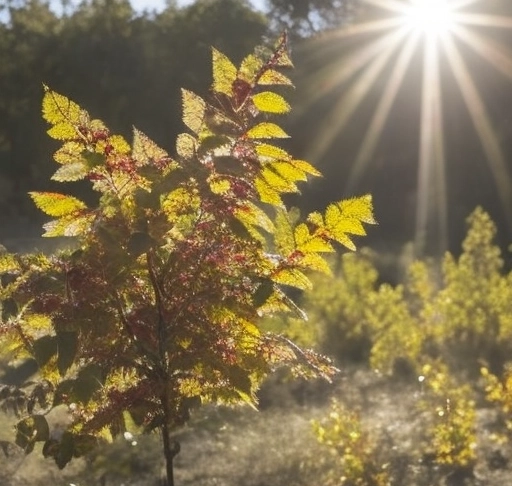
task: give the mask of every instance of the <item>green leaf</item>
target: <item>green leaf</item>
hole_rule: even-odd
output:
[[[303,290],[310,289],[312,285],[311,281],[307,278],[303,272],[295,268],[285,268],[278,271],[272,275],[272,280],[276,283],[293,287]]]
[[[56,336],[45,335],[34,341],[33,346],[34,357],[40,367],[44,366],[58,351],[58,347],[57,340]]]
[[[57,352],[58,350],[57,367],[61,376],[64,376],[75,360],[78,344],[78,333],[71,331],[64,331],[60,332],[57,332],[56,339],[57,337]]]
[[[290,112],[290,106],[283,97],[273,92],[265,91],[252,96],[252,101],[259,111],[264,112],[278,114],[284,114]]]

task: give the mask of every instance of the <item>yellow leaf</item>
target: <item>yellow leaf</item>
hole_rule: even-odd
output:
[[[215,194],[224,194],[229,191],[231,185],[229,181],[225,179],[217,178],[215,178],[208,181],[211,191]]]
[[[253,82],[256,75],[261,69],[263,65],[263,62],[261,58],[252,54],[250,54],[244,58],[241,64],[239,71],[240,78],[249,83]]]
[[[79,161],[83,161],[82,153],[83,149],[83,145],[78,142],[74,141],[67,141],[56,151],[54,155],[54,159],[57,163],[62,164],[66,164],[75,162]]]
[[[170,159],[168,153],[154,142],[142,132],[134,127],[133,132],[133,145],[132,156],[138,165],[142,166],[154,163],[160,163],[164,160]]]
[[[251,139],[260,139],[283,138],[289,138],[288,134],[276,124],[268,122],[264,122],[258,124],[247,131],[247,137]]]
[[[86,208],[86,204],[72,196],[59,194],[60,193],[40,192],[29,192],[30,195],[38,208],[48,215],[55,217],[61,217],[71,215]]]
[[[280,284],[294,287],[303,290],[310,289],[312,286],[311,282],[306,276],[303,272],[295,268],[278,270],[271,278],[274,282]]]
[[[20,265],[16,257],[11,254],[8,253],[4,254],[0,254],[0,273],[14,272],[20,269]]]
[[[176,143],[177,152],[179,156],[185,159],[189,159],[193,157],[196,151],[196,139],[189,134],[183,133],[178,135]]]
[[[322,174],[308,162],[303,160],[294,160],[290,162],[295,167],[300,170],[308,174],[315,176],[321,176]]]
[[[246,226],[257,226],[262,228],[269,233],[272,233],[275,229],[271,219],[268,216],[263,210],[251,202],[246,201],[243,206],[238,207],[235,212],[235,216]]]
[[[258,85],[284,85],[293,86],[293,84],[289,78],[281,73],[277,71],[272,69],[268,69],[261,75],[258,81]]]
[[[282,206],[283,204],[279,193],[275,189],[271,187],[265,179],[258,177],[255,181],[255,187],[259,195],[260,200],[262,202],[276,206]]]
[[[284,179],[291,182],[302,181],[306,181],[307,177],[305,173],[301,170],[296,168],[293,163],[285,161],[277,161],[267,165],[271,169]]]
[[[271,188],[277,192],[281,193],[288,192],[288,193],[297,192],[298,190],[297,186],[294,184],[293,180],[287,179],[283,177],[279,174],[275,172],[268,167],[264,167],[264,168],[261,172],[261,177],[263,177],[267,183]]]
[[[276,247],[281,254],[287,255],[294,251],[296,247],[293,227],[288,213],[283,209],[281,209],[276,212],[275,222],[276,228],[274,242]]]
[[[130,146],[126,141],[121,135],[112,135],[108,137],[108,142],[112,147],[115,152],[119,154],[128,154],[131,150]]]
[[[373,214],[373,209],[372,196],[368,194],[368,195],[353,198],[341,201],[338,204],[344,217],[348,217],[355,218],[367,224],[376,224]]]
[[[233,63],[229,59],[229,58],[215,48],[212,49],[213,63],[213,84],[212,88],[214,92],[223,93],[229,96],[233,95],[233,84],[237,77],[237,69]]]
[[[271,159],[287,161],[291,160],[292,158],[288,152],[281,148],[273,145],[262,143],[257,143],[255,148],[257,155],[266,159]]]
[[[86,124],[89,119],[87,112],[79,107],[79,105],[70,100],[66,97],[50,90],[47,86],[44,86],[45,91],[42,108],[43,118],[53,126],[48,130],[48,134],[53,138],[60,140],[68,140],[80,135],[78,128],[81,124]]]
[[[275,93],[268,91],[258,93],[252,96],[252,100],[257,109],[260,111],[269,113],[282,114],[288,113],[290,110],[290,106],[283,97]]]
[[[206,105],[205,101],[199,96],[192,92],[184,89],[182,89],[183,122],[184,122],[186,126],[196,134],[199,136],[205,115]]]
[[[333,252],[334,250],[331,244],[323,238],[319,236],[314,234],[310,234],[309,228],[306,224],[302,223],[296,227],[294,232],[295,242],[298,250],[304,253],[308,253],[313,252],[317,253],[320,252]]]
[[[332,275],[332,271],[329,265],[325,259],[321,256],[316,253],[306,253],[300,260],[300,266],[307,268],[310,270],[321,272],[327,275]]]

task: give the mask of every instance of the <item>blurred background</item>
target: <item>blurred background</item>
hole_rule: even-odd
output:
[[[292,138],[285,145],[298,158],[305,158],[321,170],[325,177],[304,185],[301,198],[290,198],[290,203],[308,211],[323,207],[331,201],[371,192],[379,225],[373,228],[363,243],[397,262],[407,258],[442,255],[447,250],[457,254],[466,228],[465,218],[480,204],[498,225],[499,245],[505,250],[512,241],[512,3],[508,0],[453,0],[449,12],[414,10],[422,0],[200,0],[196,1],[130,0],[6,0],[0,2],[0,242],[10,250],[28,250],[38,245],[44,218],[34,207],[26,192],[32,190],[69,191],[93,202],[94,198],[80,182],[64,188],[48,180],[54,170],[52,156],[58,144],[47,136],[41,116],[42,83],[71,98],[114,130],[129,139],[134,125],[172,153],[176,135],[185,129],[181,121],[181,86],[205,96],[211,81],[210,45],[238,61],[255,47],[276,37],[284,28],[288,29],[295,68],[291,76],[296,86],[288,95],[294,110],[282,123]],[[511,260],[508,252],[504,258],[509,269]]]

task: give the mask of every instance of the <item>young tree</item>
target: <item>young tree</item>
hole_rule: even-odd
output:
[[[189,131],[177,137],[175,159],[135,128],[131,145],[73,102],[45,86],[42,115],[50,124],[49,135],[62,142],[54,157],[59,166],[52,179],[63,182],[87,179],[100,196],[95,208],[72,196],[45,192],[30,193],[37,207],[55,219],[44,226],[48,237],[72,236],[77,248],[46,256],[38,253],[23,255],[5,253],[0,256],[2,314],[0,340],[16,357],[33,357],[39,365],[38,382],[23,391],[27,404],[16,427],[16,443],[30,453],[36,442],[43,442],[43,455],[53,458],[61,468],[99,443],[125,431],[127,417],[146,430],[161,430],[169,486],[173,484],[173,459],[179,449],[171,433],[188,419],[190,408],[199,402],[256,403],[255,392],[264,376],[278,366],[289,365],[296,373],[328,377],[335,371],[329,360],[295,345],[283,336],[261,332],[256,323],[261,315],[282,311],[301,312],[286,293],[286,287],[308,288],[307,271],[330,271],[322,255],[334,251],[334,242],[354,249],[350,236],[366,234],[362,223],[374,223],[370,195],[331,204],[323,214],[312,212],[302,224],[290,217],[281,195],[297,191],[297,183],[319,173],[307,162],[295,159],[273,142],[288,135],[268,117],[290,111],[284,96],[268,89],[273,85],[277,90],[292,84],[280,69],[290,67],[285,35],[281,37],[273,50],[261,48],[245,58],[237,69],[223,53],[213,49],[213,83],[209,102],[183,89],[183,120]],[[60,437],[52,436],[45,415],[60,404],[68,407],[72,422]],[[8,401],[13,390],[4,387],[1,395]]]

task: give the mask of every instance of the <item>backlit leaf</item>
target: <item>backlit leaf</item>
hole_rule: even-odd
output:
[[[85,178],[88,172],[88,168],[86,166],[83,162],[78,161],[76,162],[69,163],[58,168],[51,178],[53,180],[60,182],[68,182],[81,180]]]
[[[6,253],[0,253],[0,273],[5,273],[18,271],[20,269],[20,265],[18,260],[16,256],[12,254]]]
[[[183,121],[187,127],[191,129],[195,134],[199,135],[205,117],[206,103],[201,97],[190,91],[183,89],[182,91]]]
[[[86,208],[85,203],[72,196],[48,192],[29,192],[30,195],[38,208],[48,215],[55,217],[60,217],[70,215],[78,212]]]
[[[42,226],[45,230],[44,237],[59,237],[61,236],[72,237],[81,235],[85,233],[90,229],[91,225],[95,218],[94,214],[84,214],[84,215],[72,217],[66,217],[46,223]]]
[[[164,160],[169,159],[168,153],[154,142],[142,132],[134,127],[133,132],[133,145],[132,156],[138,165],[142,166],[154,163],[159,164]]]
[[[50,90],[46,85],[42,108],[43,118],[53,126],[48,130],[48,134],[53,138],[61,140],[68,140],[81,135],[77,128],[82,124],[88,121],[88,116],[86,111],[81,109],[79,105],[70,100],[66,97]]]
[[[76,141],[67,141],[54,153],[54,159],[57,163],[62,164],[67,164],[72,163],[83,160],[82,153],[84,149],[83,145]]]
[[[237,69],[233,63],[229,59],[229,58],[215,48],[212,49],[213,65],[213,91],[231,96],[233,93],[233,84],[237,77]]]
[[[276,272],[272,276],[272,280],[276,283],[280,284],[294,287],[303,290],[310,289],[312,285],[311,281],[307,278],[303,272],[295,268],[286,268]]]
[[[257,178],[255,181],[255,187],[258,193],[260,200],[265,203],[271,204],[277,206],[282,206],[282,201],[279,193],[271,186],[268,183],[265,179],[261,178]]]
[[[289,78],[278,71],[272,69],[268,69],[261,75],[258,81],[258,85],[284,85],[293,86],[293,84]]]
[[[303,223],[297,226],[294,231],[295,242],[298,250],[304,253],[334,252],[334,250],[331,244],[323,238],[315,234],[311,234],[307,225]]]
[[[273,145],[262,143],[257,143],[255,147],[256,153],[261,157],[268,159],[273,159],[287,161],[292,159],[291,155],[285,150],[279,147]]]
[[[195,153],[197,144],[196,139],[192,136],[186,133],[183,133],[177,136],[176,146],[177,152],[179,156],[185,159],[189,159],[193,157]]]
[[[289,136],[282,128],[277,125],[273,123],[268,122],[264,122],[258,124],[247,131],[247,137],[251,139],[260,139],[283,138],[288,138]]]
[[[242,62],[239,70],[239,74],[242,79],[249,83],[253,81],[256,75],[261,69],[263,65],[263,62],[261,58],[252,54],[250,54],[244,58]]]
[[[283,97],[275,93],[268,91],[258,93],[252,96],[252,101],[259,111],[278,114],[284,114],[290,112],[290,106]]]

